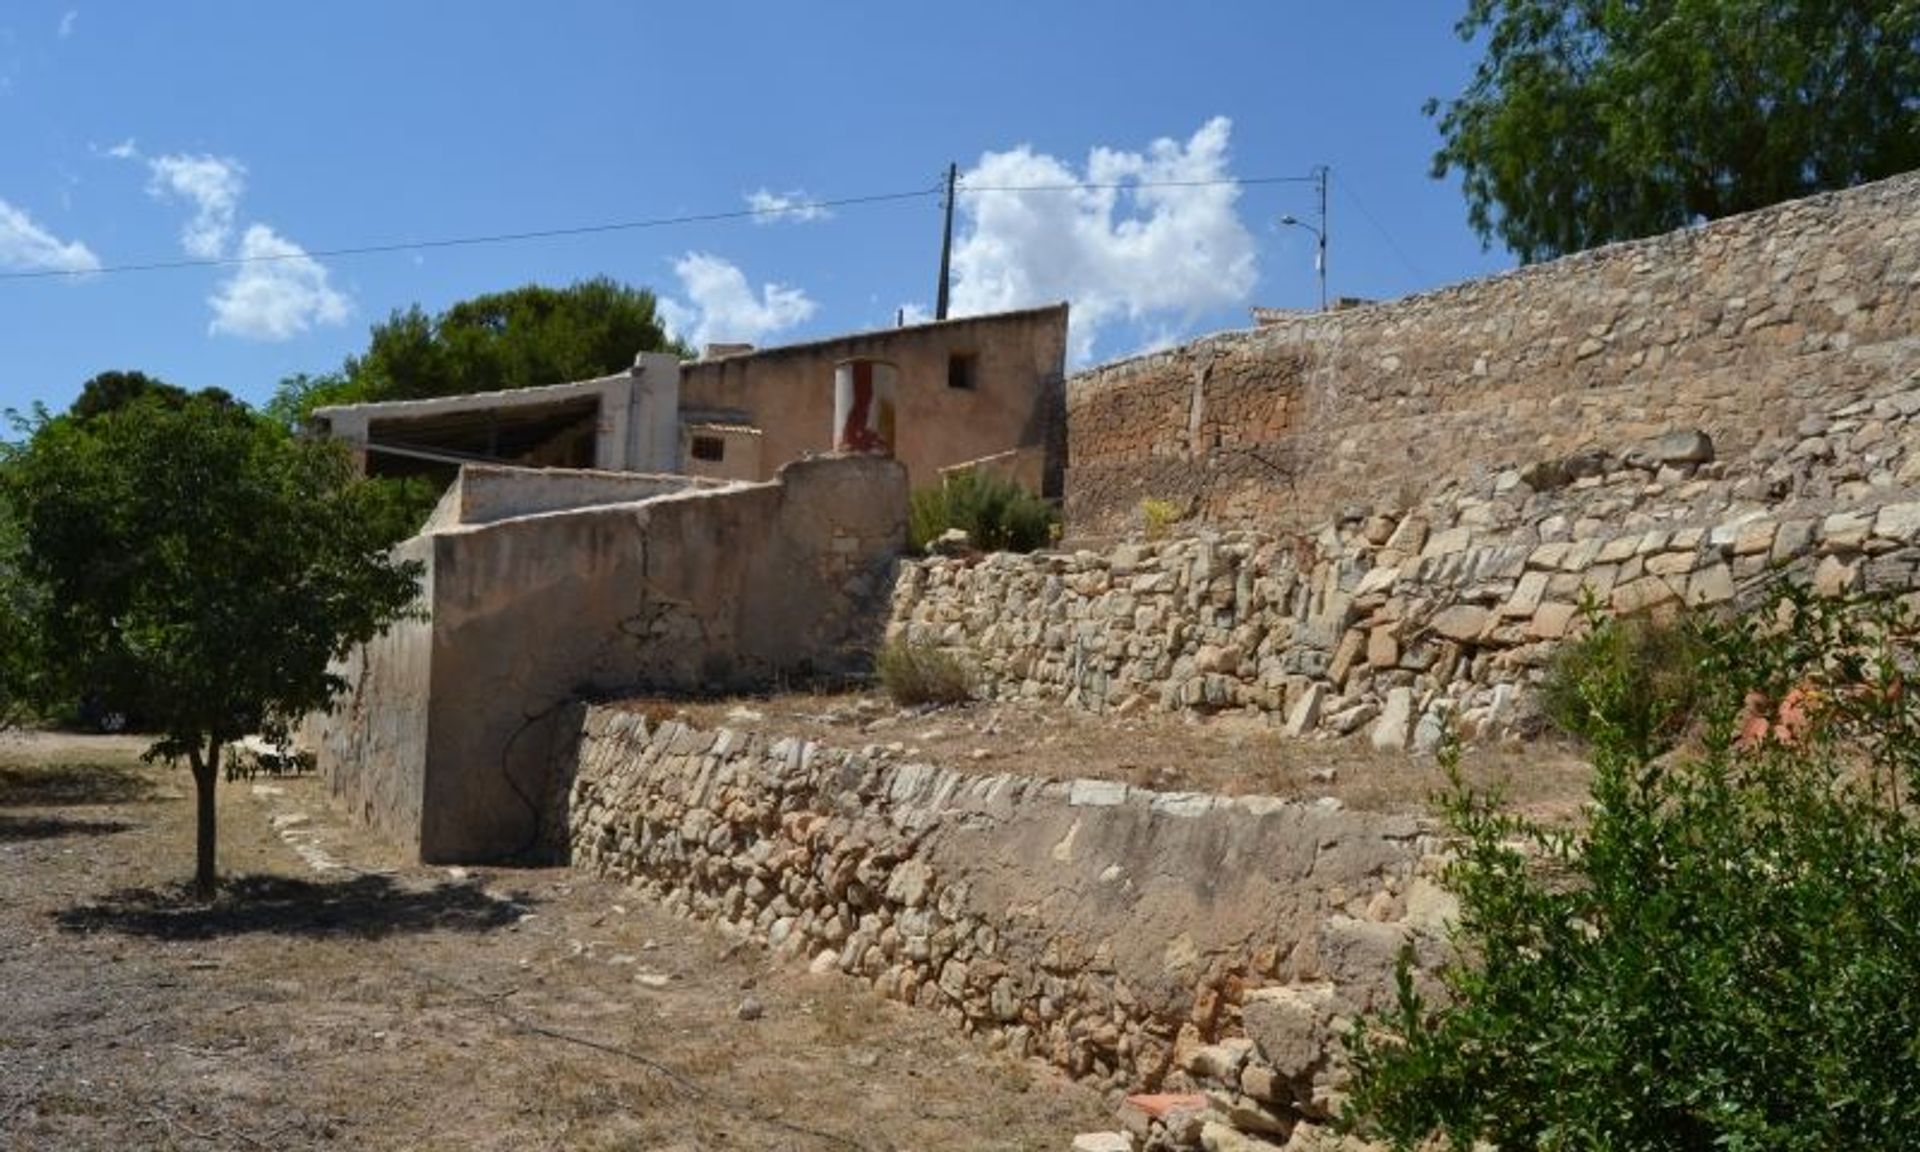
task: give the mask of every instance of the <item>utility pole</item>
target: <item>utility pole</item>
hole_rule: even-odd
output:
[[[1312,232],[1316,238],[1316,268],[1318,280],[1321,312],[1325,312],[1328,307],[1327,285],[1328,211],[1327,194],[1330,169],[1327,165],[1316,165],[1311,176],[1317,184],[1318,198],[1318,227],[1304,223],[1291,214],[1281,217],[1279,222],[1284,225],[1299,227]]]
[[[1327,279],[1328,215],[1328,183],[1330,168],[1323,164],[1317,166],[1315,174],[1318,178],[1319,222],[1316,263],[1318,274],[1321,312],[1328,310]]]
[[[944,224],[936,302],[935,320],[947,319],[949,307],[949,286],[955,192],[957,177],[957,163],[950,163],[946,181],[946,191],[944,201]]]

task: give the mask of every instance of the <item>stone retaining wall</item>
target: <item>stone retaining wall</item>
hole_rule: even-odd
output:
[[[1167,501],[1214,525],[1300,530],[1348,503],[1378,504],[1403,491],[1402,504],[1446,481],[1470,482],[1533,457],[1568,455],[1593,444],[1630,443],[1675,426],[1705,430],[1726,453],[1740,456],[1803,419],[1882,389],[1920,363],[1920,174],[1911,174],[1397,300],[1209,339],[1085,372],[1068,380],[1067,528],[1070,537],[1114,535],[1138,524],[1141,499]]]
[[[1332,1052],[1339,1019],[1385,1002],[1403,942],[1435,961],[1453,902],[1425,877],[1435,865],[1431,836],[1413,817],[1366,814],[1321,801],[1153,792],[1113,782],[968,775],[893,758],[877,747],[855,752],[748,730],[703,731],[612,707],[584,710],[566,821],[574,866],[628,883],[691,917],[726,924],[817,970],[859,978],[881,995],[939,1012],[959,1027],[1114,1087],[1207,1091],[1245,1129],[1283,1135],[1301,1118],[1325,1119],[1340,1089]]]
[[[1499,733],[1521,724],[1556,643],[1580,624],[1584,600],[1614,614],[1754,600],[1775,576],[1809,581],[1823,592],[1920,589],[1920,378],[1883,372],[1867,396],[1805,411],[1796,423],[1730,459],[1699,429],[1670,429],[1648,440],[1531,459],[1471,483],[1447,482],[1410,509],[1387,501],[1346,510],[1311,533],[1214,532],[1158,543],[1129,542],[1109,550],[931,559],[905,566],[896,585],[890,637],[939,646],[972,663],[993,695],[1059,698],[1092,710],[1248,708],[1285,718],[1291,733],[1366,734],[1382,748],[1431,747],[1451,714],[1469,736]]]

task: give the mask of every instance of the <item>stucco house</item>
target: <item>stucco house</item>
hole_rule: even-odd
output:
[[[835,449],[836,372],[846,364],[885,365],[890,385],[887,438],[914,488],[938,483],[943,472],[981,460],[1046,495],[1058,495],[1064,466],[1065,424],[1064,384],[1068,305],[907,325],[770,348],[718,344],[696,361],[643,352],[629,371],[597,379],[451,397],[324,407],[313,413],[317,425],[350,443],[368,474],[451,473],[463,463],[677,474],[728,480],[769,481],[784,464]]]

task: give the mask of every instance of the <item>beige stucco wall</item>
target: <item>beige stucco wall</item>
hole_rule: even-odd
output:
[[[361,817],[435,863],[522,855],[534,848],[567,703],[635,689],[705,692],[751,689],[784,678],[843,673],[865,662],[884,621],[894,560],[905,547],[906,488],[903,468],[879,458],[824,458],[793,464],[772,481],[449,527],[407,544],[424,551],[430,567],[430,622],[407,624],[355,655],[357,690],[320,726],[321,770]]]
[[[1038,309],[923,324],[683,364],[680,398],[684,409],[736,411],[747,415],[763,432],[759,478],[768,477],[784,463],[831,449],[835,364],[848,358],[867,357],[889,361],[899,369],[895,455],[906,465],[913,488],[935,485],[939,468],[1024,446],[1047,448],[1047,477],[1058,477],[1064,433],[1063,381],[1068,308],[1062,304]],[[948,359],[955,354],[975,355],[975,388],[965,390],[948,387]]]
[[[301,729],[302,742],[315,749],[332,797],[355,817],[388,837],[409,842],[418,835],[427,750],[425,725],[415,719],[425,713],[430,676],[431,630],[426,613],[433,600],[432,539],[421,535],[396,546],[396,558],[421,562],[424,566],[416,615],[402,618],[333,669],[349,686],[328,712],[311,715]]]
[[[597,505],[629,503],[678,492],[717,487],[718,482],[685,475],[631,472],[612,472],[549,468],[535,469],[467,464],[443,496],[426,528],[431,532],[462,524],[473,525],[545,512],[570,510]]]

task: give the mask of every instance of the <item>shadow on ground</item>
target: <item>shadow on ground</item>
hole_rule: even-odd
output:
[[[150,778],[133,766],[93,762],[53,763],[32,766],[0,765],[0,806],[44,806],[105,805],[139,802],[156,798],[156,791]]]
[[[0,843],[62,838],[70,836],[93,836],[117,833],[133,827],[129,822],[77,820],[59,816],[13,816],[0,811]]]
[[[251,875],[227,879],[213,903],[196,902],[187,886],[125,889],[110,894],[100,902],[72,907],[54,915],[61,928],[76,932],[108,931],[168,940],[203,940],[257,933],[313,938],[346,937],[377,939],[396,934],[438,931],[485,932],[512,924],[528,911],[529,898],[501,899],[472,884],[442,884],[420,889],[403,887],[384,875],[362,875],[348,880],[318,881]]]

